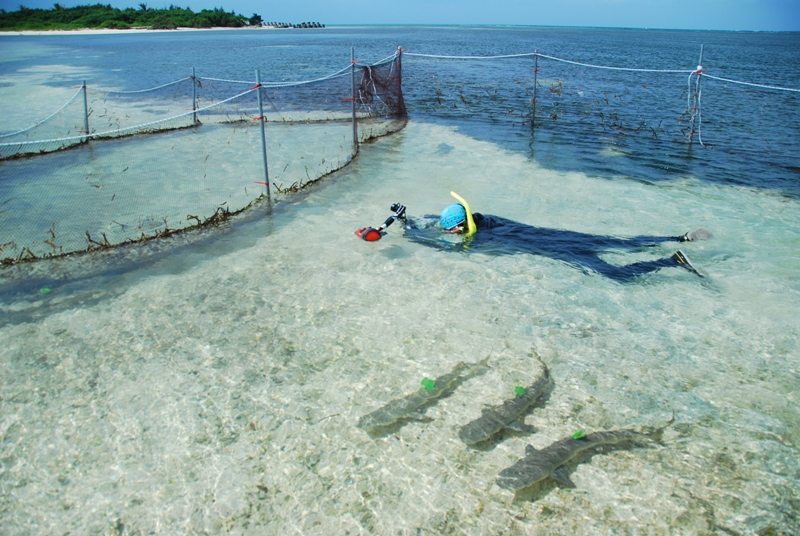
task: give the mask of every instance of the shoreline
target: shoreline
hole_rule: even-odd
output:
[[[232,31],[253,30],[276,30],[283,29],[272,26],[264,26],[262,27],[221,27],[203,28],[179,27],[176,29],[158,29],[142,28],[120,29],[91,29],[69,30],[44,30],[0,31],[0,36],[12,35],[17,36],[74,35],[107,35],[137,33],[165,33],[203,31],[217,31],[228,30]]]

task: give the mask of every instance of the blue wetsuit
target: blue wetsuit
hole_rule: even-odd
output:
[[[537,227],[496,216],[473,213],[478,232],[467,238],[443,233],[438,226],[438,216],[426,216],[418,220],[408,219],[405,228],[407,237],[414,242],[446,250],[459,250],[497,255],[524,253],[544,256],[559,260],[588,271],[593,271],[620,282],[628,282],[638,276],[666,267],[679,266],[674,256],[650,261],[644,261],[622,266],[615,266],[604,261],[597,255],[606,251],[637,251],[666,242],[681,241],[680,237],[641,236],[624,238],[589,234],[565,230]],[[464,238],[455,242],[450,242],[451,237]]]

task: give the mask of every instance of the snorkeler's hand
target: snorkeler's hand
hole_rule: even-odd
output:
[[[406,208],[405,206],[398,204],[396,204],[391,207],[395,210],[395,215],[394,213],[395,218],[403,218],[405,214]]]

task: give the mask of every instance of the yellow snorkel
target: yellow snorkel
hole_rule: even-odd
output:
[[[465,234],[466,238],[476,233],[477,229],[472,213],[470,206],[466,200],[454,191],[451,191],[450,194],[453,197],[463,206],[466,212],[467,224],[467,231]]]

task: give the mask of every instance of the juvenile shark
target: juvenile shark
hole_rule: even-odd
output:
[[[576,439],[572,436],[557,441],[542,450],[538,450],[529,444],[526,448],[526,456],[513,465],[501,471],[497,479],[497,484],[502,488],[514,491],[530,486],[549,477],[566,487],[573,488],[576,486],[570,479],[563,465],[582,452],[595,447],[606,445],[616,445],[626,443],[643,443],[649,441],[659,441],[664,429],[674,422],[674,413],[672,419],[663,427],[647,432],[638,432],[631,430],[601,431],[588,434]]]
[[[459,437],[466,445],[474,445],[486,440],[504,428],[509,428],[520,431],[533,432],[533,427],[526,425],[518,419],[531,406],[541,398],[550,382],[549,371],[543,363],[544,372],[534,383],[525,389],[523,394],[506,401],[501,405],[481,410],[483,415],[460,428]]]
[[[433,388],[429,390],[424,387],[416,392],[401,398],[395,399],[384,406],[360,418],[357,426],[370,432],[396,423],[401,420],[416,417],[437,399],[450,394],[465,381],[480,373],[486,372],[487,368],[488,356],[478,363],[468,364],[460,362],[449,372],[433,380]]]

